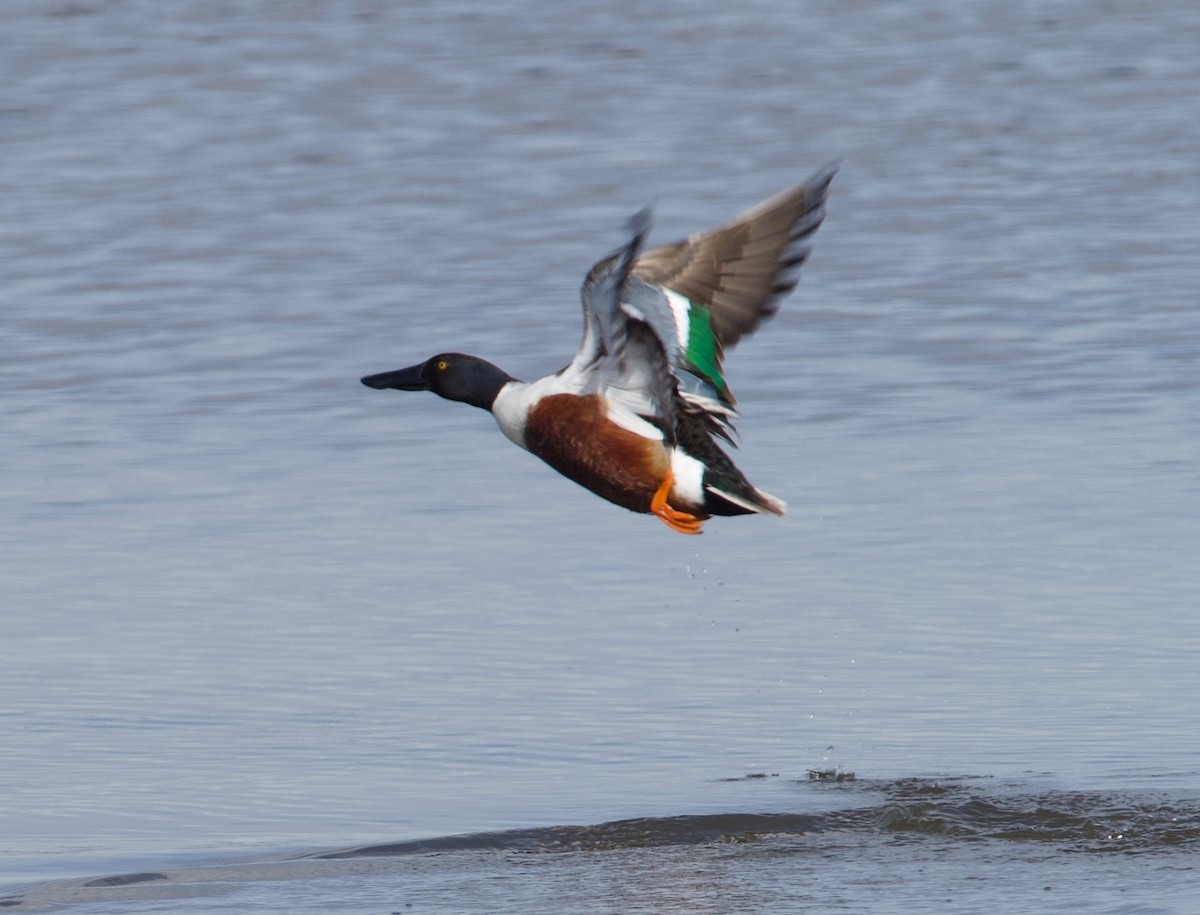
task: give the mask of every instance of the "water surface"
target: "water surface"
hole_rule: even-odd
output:
[[[797,5],[766,1],[743,6],[329,3],[151,7],[136,3],[8,3],[0,15],[0,177],[6,217],[0,224],[0,461],[0,884],[27,909],[73,899],[98,911],[391,910],[400,907],[550,911],[572,885],[583,909],[778,910],[783,898],[824,910],[916,911],[940,894],[964,909],[1084,907],[1097,911],[1189,911],[1200,753],[1200,569],[1197,565],[1200,322],[1199,13],[1190,5],[1040,8],[972,3]],[[427,396],[367,391],[356,379],[451,348],[476,353],[527,379],[562,367],[579,342],[578,285],[588,265],[619,243],[627,215],[655,200],[657,242],[713,226],[836,157],[843,162],[814,255],[779,318],[728,356],[728,375],[744,409],[739,463],[755,483],[791,503],[787,519],[718,519],[697,539],[605,504],[508,445],[485,414]],[[948,782],[1037,832],[1042,808],[1065,824],[1051,839],[1004,836],[985,809],[965,830],[896,826],[887,813],[896,791]],[[455,838],[630,822],[648,822],[646,842],[575,843],[559,854]],[[451,842],[442,856],[292,857],[434,839]],[[1121,844],[1117,810],[1157,838],[1163,809],[1184,824],[1173,838]],[[173,900],[154,895],[160,880],[85,887],[121,874],[166,874]],[[782,832],[705,817],[798,817]],[[856,773],[854,783],[809,782],[809,770]]]

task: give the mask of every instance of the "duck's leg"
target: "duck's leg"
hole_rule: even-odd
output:
[[[689,513],[673,509],[668,502],[668,495],[673,485],[674,480],[672,472],[668,469],[664,479],[651,500],[650,511],[661,519],[667,526],[680,533],[690,535],[699,535],[702,531],[703,519]]]

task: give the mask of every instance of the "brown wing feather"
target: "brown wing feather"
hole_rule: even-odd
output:
[[[632,272],[644,281],[665,287],[711,309],[713,328],[722,347],[730,347],[767,317],[775,313],[782,299],[797,283],[795,272],[809,254],[808,237],[818,228],[824,217],[824,203],[836,166],[829,165],[801,185],[772,197],[724,227],[644,252],[635,261]]]

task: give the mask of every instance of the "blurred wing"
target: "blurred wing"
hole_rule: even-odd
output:
[[[620,421],[623,412],[631,429],[639,431],[638,418],[651,421],[670,443],[674,441],[676,422],[676,383],[666,343],[675,337],[669,330],[665,342],[660,332],[639,310],[625,305],[633,267],[651,223],[650,209],[646,208],[635,215],[629,224],[634,236],[623,248],[598,263],[589,271],[581,292],[585,326],[584,339],[579,352],[566,371],[579,380],[581,393],[602,393],[616,411],[615,420]]]
[[[645,252],[636,258],[632,267],[632,277],[647,286],[660,289],[668,305],[683,354],[682,361],[671,360],[680,368],[695,375],[714,390],[720,402],[731,407],[735,402],[721,374],[721,361],[724,351],[777,311],[783,298],[797,285],[799,269],[811,251],[811,237],[825,217],[825,200],[837,166],[831,163],[799,186],[776,195],[721,228]]]
[[[593,266],[581,289],[586,330],[581,348],[568,370],[583,382],[582,389],[603,394],[630,414],[652,421],[673,441],[680,411],[697,416],[709,432],[731,440],[735,400],[720,370],[724,351],[774,312],[797,283],[799,269],[811,251],[810,238],[825,217],[824,201],[837,166],[829,165],[801,185],[769,199],[724,227],[642,253],[641,249],[650,224],[650,209],[643,209],[630,220],[633,236],[627,245]]]

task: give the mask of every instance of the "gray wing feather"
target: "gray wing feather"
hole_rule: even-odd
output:
[[[676,424],[676,384],[667,347],[674,338],[673,326],[669,321],[669,307],[663,299],[668,319],[650,309],[644,313],[638,307],[625,304],[631,299],[643,299],[642,283],[632,282],[632,269],[651,224],[651,210],[647,207],[635,214],[628,224],[634,235],[626,245],[594,266],[585,280],[581,294],[585,319],[584,343],[571,368],[588,378],[596,393],[603,392],[608,398],[658,426],[668,441],[673,444]]]
[[[725,226],[644,252],[634,264],[633,274],[649,284],[662,286],[710,309],[713,328],[722,347],[727,349],[777,311],[782,299],[796,286],[799,268],[811,252],[811,237],[825,217],[825,199],[838,165],[831,163],[800,185],[772,197]]]
[[[731,439],[734,400],[728,391],[719,391],[690,364],[681,341],[689,338],[664,290],[669,290],[709,310],[719,361],[724,351],[774,313],[798,280],[798,270],[811,252],[811,237],[825,217],[825,200],[837,166],[831,163],[800,185],[772,197],[723,227],[644,252],[642,247],[651,222],[650,208],[641,209],[629,222],[633,236],[625,246],[597,263],[589,272],[582,288],[585,328],[583,344],[570,368],[586,376],[606,395],[659,426],[672,439],[680,410],[701,416],[709,432]]]

